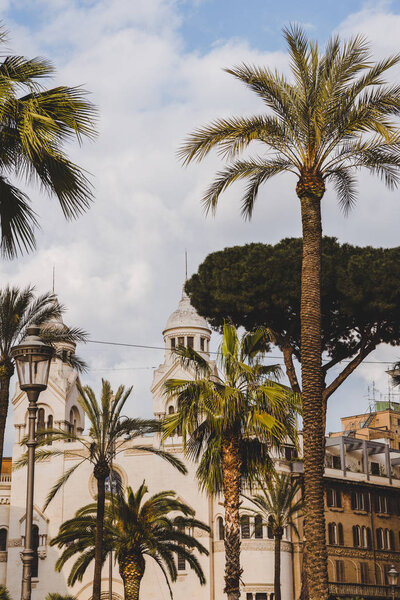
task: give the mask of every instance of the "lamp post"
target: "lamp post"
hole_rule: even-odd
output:
[[[397,572],[393,564],[388,572],[387,571],[388,582],[391,587],[392,595],[392,600],[395,600],[395,588],[397,585],[399,576],[399,572]]]
[[[41,329],[35,325],[31,325],[27,330],[27,334],[20,344],[12,348],[11,353],[15,361],[20,389],[26,392],[29,401],[28,410],[28,439],[27,443],[28,453],[27,488],[25,526],[25,542],[22,557],[23,566],[21,600],[31,600],[31,575],[34,556],[32,544],[34,477],[36,437],[36,423],[37,403],[40,393],[46,389],[48,380],[51,359],[54,353],[53,348],[42,341],[39,335]]]

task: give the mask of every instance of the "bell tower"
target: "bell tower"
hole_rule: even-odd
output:
[[[190,379],[193,375],[190,370],[183,367],[173,350],[179,346],[190,347],[203,356],[206,360],[210,360],[210,347],[211,331],[205,319],[199,315],[191,304],[188,295],[183,291],[182,296],[177,308],[168,319],[163,334],[165,349],[164,363],[155,370],[151,390],[153,397],[153,408],[155,417],[160,418],[169,413],[176,412],[175,400],[166,398],[163,392],[163,385],[169,378],[179,378]]]

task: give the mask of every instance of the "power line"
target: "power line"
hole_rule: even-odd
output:
[[[123,347],[137,348],[148,349],[161,350],[165,351],[166,350],[165,346],[158,346],[146,345],[127,343],[106,341],[92,340],[87,340],[88,343],[116,346]],[[372,361],[364,360],[361,364],[383,364],[392,365],[395,361],[391,360],[387,361]],[[283,356],[275,356],[267,354],[266,358],[283,361]],[[350,363],[352,359],[344,359],[338,363]],[[219,354],[215,351],[211,351],[207,352],[214,355]],[[331,359],[322,359],[322,362],[330,362]],[[153,367],[145,367],[148,368],[155,368]]]

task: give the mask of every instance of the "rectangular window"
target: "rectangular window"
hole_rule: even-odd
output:
[[[340,456],[333,455],[332,460],[332,468],[335,469],[341,469],[341,461]]]
[[[328,488],[327,491],[327,506],[330,507],[342,507],[341,496],[341,494],[339,490],[332,488]]]
[[[184,337],[178,337],[178,346],[184,346]]]
[[[342,560],[337,560],[335,561],[336,573],[336,581],[339,582],[344,582],[345,578],[344,561]]]
[[[371,462],[370,464],[371,468],[371,474],[377,476],[381,475],[380,474],[380,467],[379,463],[375,462]]]
[[[200,339],[200,350],[203,351],[205,350],[205,339],[206,338],[202,337]]]
[[[190,348],[194,348],[194,337],[192,336],[188,336],[187,339],[187,347]]]
[[[386,496],[382,495],[379,495],[375,496],[375,512],[387,514],[388,512],[388,500]]]
[[[171,349],[175,349],[176,345],[176,341],[175,338],[171,338]]]
[[[360,575],[361,583],[364,584],[369,584],[369,572],[368,563],[364,562],[361,562],[360,565]]]
[[[267,594],[265,593],[256,593],[255,600],[267,600]]]
[[[253,594],[251,593],[247,593],[246,596],[246,600],[253,600]]]

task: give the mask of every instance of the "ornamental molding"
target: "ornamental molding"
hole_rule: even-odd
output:
[[[22,539],[20,538],[16,538],[12,539],[9,539],[8,543],[8,547],[21,547],[22,545]]]
[[[9,505],[10,503],[10,498],[8,497],[0,497],[0,504],[5,505]]]
[[[247,539],[241,539],[241,551],[265,551],[274,552],[274,540]],[[214,552],[220,552],[224,551],[224,540],[218,540],[213,543]],[[281,543],[281,552],[287,552],[292,553],[292,546],[291,542],[283,541]]]
[[[246,583],[241,586],[242,591],[245,593],[267,593],[274,592],[274,585],[272,584],[262,584]]]
[[[374,553],[372,550],[360,548],[336,547],[329,546],[328,555],[331,556],[337,556],[353,558],[358,558],[369,559],[374,560]],[[377,560],[397,562],[399,559],[399,552],[389,552],[380,550],[376,550],[375,552]]]
[[[5,562],[7,562],[7,558],[8,558],[7,552],[3,551],[1,551],[0,554],[0,563]]]

